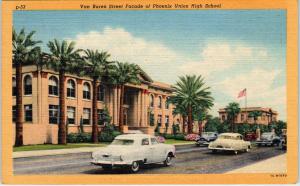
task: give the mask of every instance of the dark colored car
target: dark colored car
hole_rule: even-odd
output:
[[[244,138],[244,140],[249,141],[255,141],[257,137],[255,132],[250,132],[246,134]]]
[[[284,134],[281,136],[281,140],[280,147],[282,150],[286,150],[287,148],[287,136],[288,135]]]
[[[262,134],[260,139],[256,141],[256,144],[259,146],[263,146],[261,145],[268,146],[272,146],[276,145],[279,146],[281,142],[280,137],[278,137],[275,133],[269,132]]]
[[[218,136],[218,133],[214,132],[203,132],[201,136],[201,138],[200,136],[197,140],[196,138],[196,145],[199,146],[206,146],[211,142],[216,140]]]

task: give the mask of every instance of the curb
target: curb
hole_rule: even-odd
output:
[[[72,154],[83,153],[87,153],[92,152],[99,148],[104,148],[102,147],[82,147],[78,148],[67,149],[53,150],[47,150],[33,151],[29,151],[13,152],[12,155],[13,158],[24,158],[35,157],[50,156],[59,155]],[[176,144],[174,145],[176,149],[185,149],[196,146],[194,145],[196,144]]]

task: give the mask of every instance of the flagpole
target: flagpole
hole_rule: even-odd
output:
[[[248,123],[248,119],[247,106],[247,89],[244,90],[246,90],[245,93],[246,91],[245,100],[245,105],[246,119],[246,123]]]

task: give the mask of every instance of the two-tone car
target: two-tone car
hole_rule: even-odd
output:
[[[208,146],[210,142],[215,141],[217,139],[218,135],[218,133],[214,132],[203,132],[199,138],[197,139],[196,140],[196,146]]]
[[[170,166],[175,155],[175,146],[167,144],[159,143],[155,137],[147,134],[127,134],[123,135],[120,135],[115,138],[111,144],[92,153],[92,164],[102,166],[103,169],[108,170],[112,169],[114,167],[118,167],[127,168],[134,173],[139,171],[141,165],[145,164],[162,163],[166,166]]]
[[[280,137],[278,137],[275,133],[271,132],[266,132],[261,135],[260,140],[259,138],[256,142],[257,146],[263,146],[261,145],[268,146],[275,146],[273,145],[279,146],[280,142],[281,142]]]
[[[238,133],[223,133],[219,135],[217,139],[209,144],[208,148],[214,153],[218,151],[231,151],[237,154],[242,151],[247,152],[251,149],[251,143],[248,141],[244,141],[242,135]]]

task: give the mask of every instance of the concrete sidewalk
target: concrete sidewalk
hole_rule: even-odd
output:
[[[227,172],[225,173],[286,173],[287,171],[286,162],[287,164],[286,152],[285,154],[276,156],[250,165],[240,168]]]
[[[32,157],[43,156],[52,155],[69,154],[78,153],[91,152],[95,151],[100,148],[104,148],[102,147],[81,147],[79,148],[62,149],[50,150],[41,150],[29,151],[25,151],[13,152],[13,158],[21,158]],[[175,146],[176,148],[184,146],[194,146],[194,143],[191,144],[187,143],[177,143],[179,144],[175,144]]]

